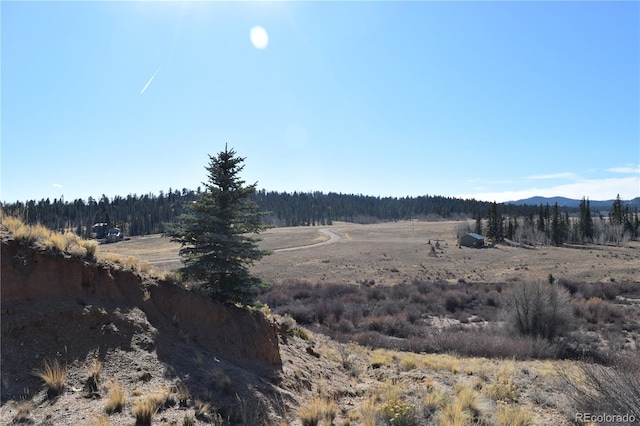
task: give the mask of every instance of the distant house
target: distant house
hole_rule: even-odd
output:
[[[460,245],[468,247],[480,248],[484,246],[485,242],[485,237],[479,234],[475,233],[468,233],[460,238]]]
[[[104,222],[99,222],[101,223],[95,223],[91,228],[92,236],[95,238],[99,239],[103,239],[106,237],[108,230],[108,223]]]

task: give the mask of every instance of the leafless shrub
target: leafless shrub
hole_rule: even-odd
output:
[[[366,329],[379,332],[385,335],[399,338],[403,338],[407,337],[411,334],[409,324],[397,317],[388,315],[378,316],[367,319]]]
[[[290,305],[286,311],[297,323],[302,324],[308,325],[312,324],[316,322],[318,316],[315,310],[315,306],[311,304],[305,304],[297,302],[297,303]],[[275,312],[279,313],[278,309]]]
[[[506,324],[519,334],[525,336],[541,337],[552,340],[567,333],[573,319],[573,314],[568,291],[559,286],[539,280],[538,281],[514,283],[510,290],[506,293],[505,318]]]
[[[298,323],[313,331],[324,333],[341,342],[355,341],[366,346],[421,352],[449,352],[467,356],[480,356],[517,359],[550,358],[593,359],[606,362],[607,358],[596,350],[594,342],[585,342],[581,333],[571,332],[572,320],[576,326],[592,327],[598,331],[613,333],[610,340],[623,338],[623,330],[629,330],[633,322],[625,319],[625,309],[608,301],[613,298],[620,304],[620,294],[640,294],[640,285],[612,283],[588,284],[561,280],[552,285],[545,281],[531,283],[515,282],[490,284],[431,282],[417,280],[395,286],[373,286],[342,284],[311,284],[305,281],[291,281],[264,291],[260,299],[269,305],[274,315],[289,315]],[[430,317],[453,321],[454,327],[429,327]],[[602,298],[599,302],[584,300],[583,293]],[[523,319],[525,333],[520,332],[518,319]],[[589,324],[589,318],[597,318],[595,322]]]
[[[578,282],[562,278],[558,280],[558,284],[566,289],[574,298],[587,300],[594,298],[598,298],[609,301],[613,301],[622,296],[633,295],[634,298],[640,296],[640,282],[626,283],[609,282],[605,283],[600,282],[590,283]]]
[[[621,308],[597,297],[592,297],[592,298],[575,302],[574,311],[577,317],[585,319],[588,323],[594,324],[612,323],[623,316],[623,313]]]
[[[464,308],[467,302],[467,297],[463,292],[459,291],[448,292],[444,300],[445,307],[448,312],[454,312],[460,310]]]
[[[346,334],[350,333],[354,330],[354,326],[352,322],[347,319],[340,319],[336,324],[333,330]]]
[[[597,364],[583,362],[579,363],[577,371],[565,369],[561,371],[561,376],[568,394],[574,403],[576,412],[604,413],[634,416],[636,420],[640,418],[640,356],[636,353],[630,356],[618,359],[610,367]]]

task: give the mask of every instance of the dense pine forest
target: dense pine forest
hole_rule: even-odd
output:
[[[476,228],[470,230],[485,234],[494,241],[508,240],[558,245],[568,242],[594,241],[605,232],[618,234],[617,241],[637,238],[640,227],[637,208],[632,211],[618,198],[611,207],[609,217],[605,220],[599,212],[592,211],[586,199],[577,207],[569,207],[503,204],[439,196],[397,197],[379,197],[339,193],[305,192],[286,193],[259,190],[250,197],[258,206],[260,211],[269,213],[263,218],[266,224],[279,227],[294,226],[325,226],[337,221],[369,223],[415,219],[426,220],[450,219],[476,219]],[[107,223],[111,227],[119,227],[127,237],[165,232],[165,224],[178,222],[184,205],[196,200],[199,188],[195,191],[186,189],[162,191],[157,195],[153,194],[120,196],[70,200],[61,199],[6,203],[1,206],[5,214],[17,215],[30,224],[40,223],[52,229],[72,231],[85,237],[91,237],[91,227],[96,223]]]

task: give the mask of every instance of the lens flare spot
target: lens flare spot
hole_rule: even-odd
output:
[[[262,49],[266,48],[269,42],[269,38],[267,33],[265,29],[260,26],[256,26],[251,29],[250,34],[250,40],[254,47],[258,49]]]

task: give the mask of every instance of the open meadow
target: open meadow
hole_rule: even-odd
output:
[[[640,243],[634,240],[625,247],[588,245],[567,247],[519,247],[503,244],[484,249],[460,248],[457,244],[457,230],[466,223],[458,221],[404,221],[362,225],[342,222],[327,227],[307,227],[273,228],[261,234],[260,247],[274,252],[252,266],[251,273],[272,284],[301,279],[312,282],[394,284],[409,283],[415,280],[478,283],[508,282],[515,279],[548,279],[549,273],[555,277],[584,282],[635,282],[640,280]],[[179,246],[158,235],[151,235],[99,247],[101,252],[137,257],[152,264],[156,270],[164,271],[181,267],[178,255]],[[317,244],[330,239],[320,230],[327,230],[339,237],[332,244],[321,245]]]

